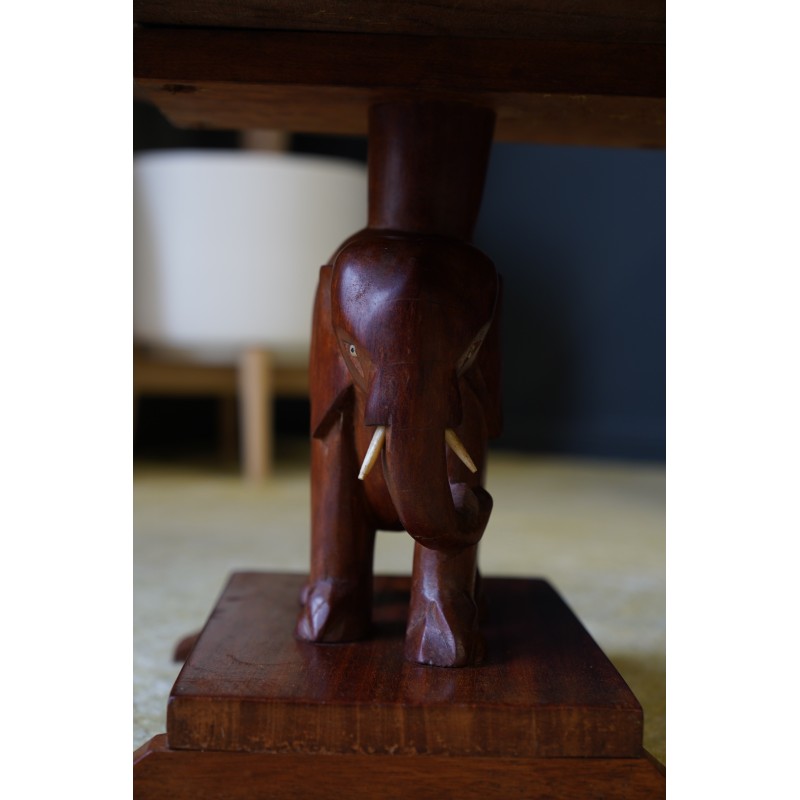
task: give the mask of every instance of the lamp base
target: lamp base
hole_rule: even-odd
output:
[[[264,573],[234,573],[171,690],[167,716],[167,734],[155,737],[134,753],[134,788],[136,798],[183,798],[326,797],[414,797],[649,798],[665,797],[665,770],[642,749],[642,708],[613,666],[550,585],[538,579],[485,579],[487,659],[479,668],[443,669],[410,664],[402,656],[409,583],[405,578],[376,578],[374,634],[368,641],[339,645],[316,645],[294,640],[292,633],[303,576]]]

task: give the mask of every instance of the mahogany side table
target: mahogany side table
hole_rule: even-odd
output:
[[[408,664],[401,656],[408,583],[379,577],[374,585],[376,635],[366,642],[327,646],[299,642],[291,635],[302,577],[261,573],[236,573],[223,592],[170,694],[166,735],[156,737],[134,754],[134,787],[137,798],[374,797],[508,797],[654,798],[665,796],[665,770],[642,749],[642,711],[634,696],[552,587],[543,580],[485,580],[487,661],[479,667],[444,669]],[[449,112],[492,116],[495,140],[657,148],[665,145],[665,10],[663,0],[609,0],[598,9],[594,2],[467,0],[458,4],[356,0],[336,5],[318,0],[134,0],[134,74],[137,91],[179,126],[351,134],[369,133],[370,109],[389,104],[401,109],[438,108],[446,128]],[[477,158],[467,182],[480,192],[486,161]],[[431,176],[430,196],[447,198],[446,174]]]

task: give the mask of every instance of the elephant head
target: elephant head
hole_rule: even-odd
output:
[[[444,237],[367,229],[346,242],[323,271],[317,315],[325,321],[316,325],[314,345],[318,388],[312,399],[312,433],[321,437],[347,396],[359,407],[354,422],[364,427],[356,441],[371,442],[359,477],[384,481],[402,527],[421,544],[434,550],[457,551],[480,540],[493,507],[490,495],[480,486],[487,439],[500,433],[499,338],[495,319],[500,283],[492,261],[469,244]],[[380,458],[379,478],[366,477]]]

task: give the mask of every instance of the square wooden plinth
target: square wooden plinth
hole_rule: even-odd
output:
[[[329,797],[337,786],[351,797],[393,797],[413,792],[416,797],[518,796],[523,797],[658,797],[664,794],[664,773],[642,749],[642,709],[628,686],[548,582],[536,579],[485,579],[487,659],[481,666],[463,669],[434,668],[407,663],[402,655],[409,586],[407,578],[378,577],[375,585],[374,634],[369,641],[339,645],[312,645],[293,638],[303,576],[242,571],[232,576],[172,689],[167,714],[167,733],[137,751],[137,797],[183,797],[178,788],[188,786],[186,797]],[[172,794],[158,793],[170,785]]]

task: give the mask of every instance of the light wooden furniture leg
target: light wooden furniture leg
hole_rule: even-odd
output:
[[[235,430],[238,403],[242,472],[245,477],[261,480],[271,474],[273,459],[273,412],[275,396],[308,398],[308,365],[295,363],[276,363],[271,352],[254,347],[241,354],[236,366],[203,364],[155,358],[141,351],[134,354],[133,386],[134,430],[136,425],[139,398],[146,394],[173,396],[207,395],[220,397],[220,441],[223,460],[233,458],[234,447],[229,444]]]
[[[255,481],[263,480],[270,475],[272,466],[273,446],[273,402],[272,357],[267,351],[256,348],[249,348],[241,354],[239,362],[239,387],[241,447],[244,475],[247,479]]]

